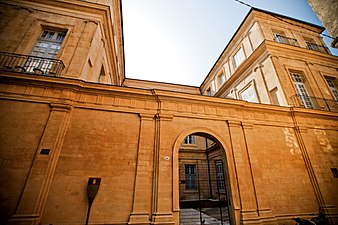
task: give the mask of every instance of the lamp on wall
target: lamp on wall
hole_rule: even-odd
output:
[[[98,192],[101,181],[101,178],[90,178],[88,179],[87,190],[87,195],[89,204],[87,213],[86,222],[85,224],[88,225],[88,223],[91,207],[97,193]]]

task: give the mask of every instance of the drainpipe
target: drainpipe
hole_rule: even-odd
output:
[[[151,92],[158,104],[157,113],[159,114],[161,110],[162,106],[162,105],[161,101],[156,93],[155,89],[151,89]]]

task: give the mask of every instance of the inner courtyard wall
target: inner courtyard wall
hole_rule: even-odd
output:
[[[89,177],[102,177],[102,182],[91,212],[90,221],[96,223],[124,224],[154,221],[160,224],[169,223],[179,223],[178,187],[179,181],[175,175],[178,171],[179,147],[186,135],[200,132],[211,136],[221,144],[226,158],[224,167],[232,217],[235,224],[257,221],[262,224],[269,223],[291,223],[291,217],[317,212],[319,205],[335,217],[337,200],[334,196],[336,184],[330,169],[337,167],[337,115],[332,112],[257,104],[234,100],[156,90],[145,90],[79,82],[79,81],[29,75],[24,77],[7,72],[1,76],[1,106],[3,110],[1,137],[3,150],[12,146],[1,159],[2,163],[15,161],[20,154],[29,161],[20,171],[17,163],[7,163],[1,172],[11,177],[19,177],[1,190],[7,204],[1,207],[1,218],[15,224],[26,215],[36,215],[32,223],[55,224],[83,223],[86,215],[86,183]],[[23,138],[31,136],[36,140],[26,145]],[[49,155],[42,154],[42,149],[50,149]],[[17,187],[17,191],[10,188]]]

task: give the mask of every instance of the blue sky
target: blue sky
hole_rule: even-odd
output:
[[[250,8],[233,0],[122,0],[125,62],[126,77],[130,78],[163,82],[196,86],[200,85],[227,44],[247,14]],[[318,25],[322,25],[319,19],[305,0],[242,0],[255,7],[309,22]],[[330,39],[324,38],[325,43],[329,46]],[[337,49],[331,50],[334,55],[338,55]]]

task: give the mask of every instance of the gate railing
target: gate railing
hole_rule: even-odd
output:
[[[182,168],[185,168],[185,174],[181,169],[180,184],[180,210],[181,208],[180,216],[181,224],[209,224],[226,225],[230,223],[227,193],[225,184],[224,173],[222,177],[216,171],[216,164],[214,160],[207,160],[197,159],[189,160],[185,159],[181,161]],[[187,174],[186,167],[182,167],[187,164],[196,165],[195,169],[188,172],[194,172],[196,179],[190,179],[190,173]]]
[[[4,71],[8,71],[29,74],[34,74],[50,76],[60,76],[61,72],[65,67],[62,61],[57,59],[39,57],[35,56],[26,55],[3,52],[0,52],[0,70]]]

